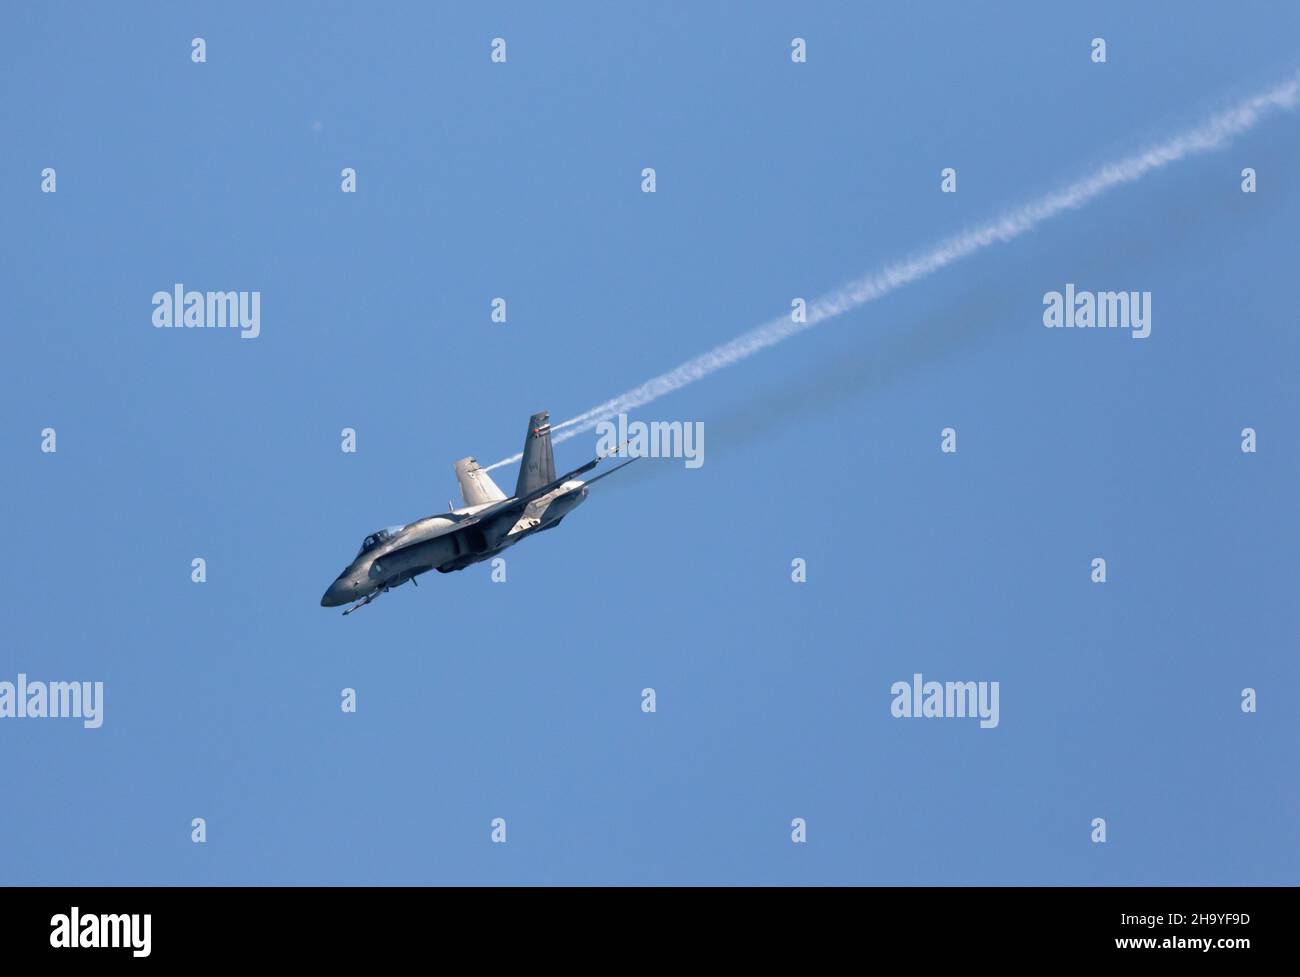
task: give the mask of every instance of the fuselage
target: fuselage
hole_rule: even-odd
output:
[[[532,534],[552,527],[587,498],[588,490],[583,480],[571,479],[547,494],[531,501],[524,509],[474,523],[474,517],[495,503],[468,506],[369,535],[358,554],[329,587],[321,599],[321,606],[332,607],[359,600],[401,584],[431,569],[449,573],[492,557]],[[464,528],[456,529],[459,523],[471,523]]]

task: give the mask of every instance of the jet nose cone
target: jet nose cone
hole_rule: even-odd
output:
[[[352,595],[344,581],[336,580],[327,590],[321,598],[321,607],[335,607],[348,602]]]

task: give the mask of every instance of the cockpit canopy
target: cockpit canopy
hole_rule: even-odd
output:
[[[358,552],[359,556],[381,545],[396,536],[404,527],[400,526],[390,526],[369,535],[365,538]]]

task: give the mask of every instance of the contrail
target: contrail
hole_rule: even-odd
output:
[[[1060,213],[1084,205],[1113,187],[1135,182],[1150,173],[1193,155],[1207,152],[1252,129],[1272,110],[1294,108],[1300,98],[1300,74],[1283,83],[1248,99],[1189,130],[1144,151],[1101,166],[1090,175],[1013,210],[990,223],[948,239],[920,255],[895,263],[819,298],[808,306],[805,322],[794,322],[789,314],[756,327],[620,395],[553,426],[555,442],[564,441],[595,428],[599,422],[644,405],[815,326],[897,290],[990,245],[1013,240]],[[489,465],[487,471],[519,461],[521,453]]]

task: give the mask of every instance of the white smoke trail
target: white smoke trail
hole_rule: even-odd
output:
[[[626,392],[553,426],[553,441],[560,442],[592,429],[601,421],[636,408],[697,381],[803,331],[892,292],[992,244],[1011,241],[1062,212],[1082,206],[1113,187],[1130,183],[1188,156],[1206,152],[1251,129],[1272,110],[1294,108],[1300,98],[1300,75],[1250,98],[1183,133],[1139,153],[1102,166],[1092,174],[1011,211],[988,224],[948,239],[925,253],[891,265],[815,300],[807,309],[806,322],[794,323],[788,314],[754,328]],[[520,460],[520,453],[487,466],[489,471]]]

